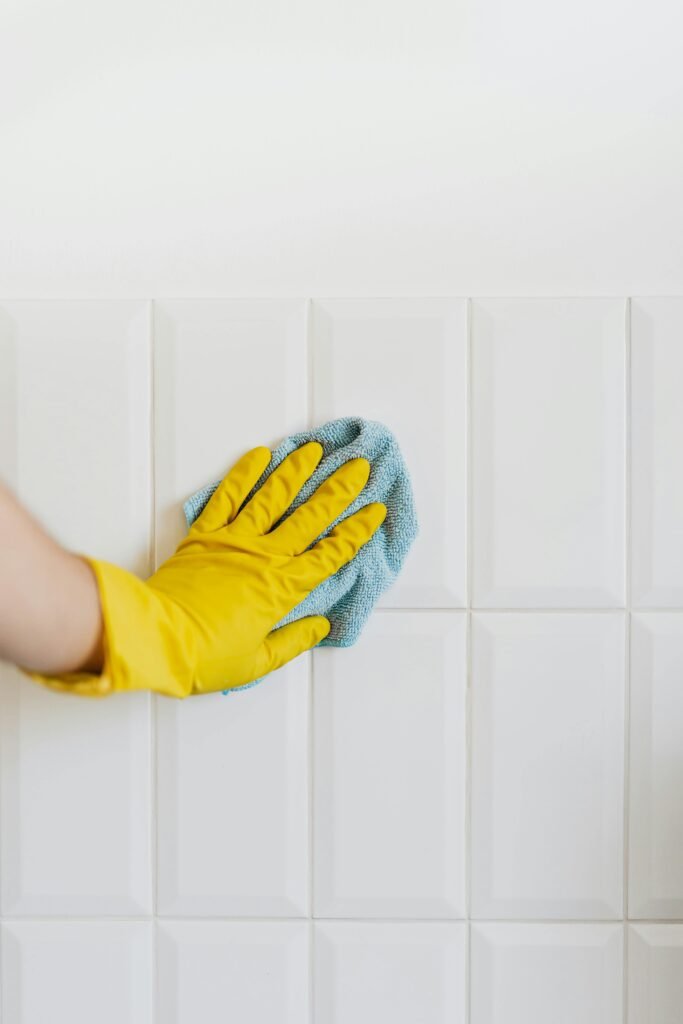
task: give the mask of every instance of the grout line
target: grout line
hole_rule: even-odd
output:
[[[143,914],[117,913],[95,913],[89,914],[67,913],[42,914],[38,913],[7,913],[2,916],[2,924],[21,925],[24,921],[28,924],[59,925],[73,924],[84,925],[97,925],[101,923],[111,925],[154,925],[154,917],[152,913]]]
[[[315,758],[314,715],[314,681],[315,677],[314,664],[314,654],[312,651],[309,658],[308,679],[308,791],[308,890],[307,894],[309,947],[308,952],[308,984],[310,1024],[313,1024],[313,1010],[315,994],[314,977],[315,965],[314,961],[313,922],[315,889],[314,884],[315,856],[314,811],[315,784],[314,769]]]
[[[157,695],[150,692],[150,764],[151,832],[150,841],[151,867],[152,931],[151,935],[152,979],[151,991],[152,1007],[151,1016],[153,1024],[156,1024],[158,1016],[158,967],[157,930],[156,925],[158,904],[157,881],[158,842],[158,770],[157,747]],[[157,567],[157,533],[156,529],[157,511],[156,466],[156,326],[155,306],[153,302],[151,306],[150,383],[151,455],[151,520],[150,529],[151,551],[151,571],[155,571]]]
[[[315,752],[314,737],[314,655],[312,651],[309,658],[308,675],[308,769],[307,777],[308,791],[308,877],[307,903],[308,913],[307,917],[309,938],[308,959],[308,983],[310,1024],[313,1024],[313,1009],[315,993],[314,988],[314,954],[313,931],[315,851],[314,830],[314,756]]]
[[[507,293],[499,291],[491,293],[451,293],[447,291],[408,293],[401,291],[395,293],[359,292],[345,292],[335,293],[328,290],[310,296],[313,301],[325,301],[390,300],[394,301],[471,299],[492,300],[502,299],[507,302],[514,300],[525,302],[532,300],[564,300],[625,299],[624,293],[591,292],[587,294],[578,292],[520,294],[516,292]],[[201,303],[270,301],[283,302],[302,299],[302,292],[273,295],[272,291],[258,291],[248,294],[243,293],[158,294],[151,298],[149,293],[134,293],[89,295],[85,301],[106,303],[137,302],[192,302]],[[83,293],[80,291],[71,295],[47,296],[43,293],[27,295],[0,294],[0,303],[23,303],[64,304],[83,301]],[[651,293],[643,291],[636,292],[631,298],[663,299],[683,299],[683,292],[668,291]]]
[[[310,1024],[315,1024],[315,1005],[316,991],[315,980],[316,958],[315,948],[316,942],[316,936],[313,919],[312,918],[307,921],[307,930],[309,946],[308,951],[308,998],[309,1002],[308,1011],[308,1017]]]
[[[489,607],[464,605],[456,606],[414,606],[407,605],[399,607],[375,607],[372,614],[402,614],[465,613],[469,611],[476,615],[499,614],[511,615],[542,614],[612,614],[616,612],[641,615],[658,614],[683,614],[683,606],[643,606],[630,608],[625,605],[620,605],[597,607],[590,606],[580,607],[563,607],[559,606],[545,607]]]
[[[632,396],[631,392],[632,376],[631,353],[631,301],[629,297],[626,301],[625,339],[625,547],[624,555],[625,567],[626,612],[625,621],[624,734],[623,785],[623,897],[622,914],[624,922],[623,961],[623,1018],[626,1023],[628,1016],[628,928],[626,924],[628,916],[629,884],[630,779],[631,677],[631,622],[632,576],[631,558],[632,546]]]
[[[314,1024],[314,1009],[315,991],[314,976],[315,966],[313,916],[314,910],[314,898],[315,844],[314,821],[315,779],[314,773],[315,755],[315,737],[314,733],[315,693],[314,685],[315,675],[315,651],[310,651],[307,680],[308,688],[308,766],[307,775],[308,797],[308,832],[307,836],[308,848],[307,896],[308,922],[307,928],[308,940],[308,1013],[310,1024]],[[312,301],[307,298],[305,309],[305,332],[307,375],[307,425],[310,429],[313,425],[314,393],[314,351],[312,335]]]
[[[471,960],[470,951],[472,884],[472,769],[473,752],[472,731],[472,710],[473,704],[471,682],[471,615],[468,613],[466,682],[466,736],[465,771],[466,787],[464,848],[465,854],[465,875],[466,881],[465,904],[466,931],[465,980],[466,1021],[470,1021],[471,1009]]]
[[[168,922],[198,922],[272,924],[308,924],[344,922],[359,924],[385,924],[448,925],[480,924],[505,926],[510,925],[568,926],[575,925],[622,925],[626,926],[657,925],[665,927],[683,927],[683,918],[627,918],[577,917],[573,918],[547,917],[526,918],[425,916],[328,916],[322,915],[317,917],[285,915],[281,916],[215,915],[202,914],[118,915],[97,913],[92,915],[53,915],[11,914],[3,915],[0,921],[7,924],[36,923],[54,924],[69,923],[95,924],[140,923],[153,925]]]
[[[622,926],[623,946],[623,966],[622,989],[622,1014],[623,1024],[627,1024],[629,1018],[628,995],[628,969],[629,947],[629,928],[627,920],[625,919],[621,922]]]
[[[472,1017],[472,922],[470,917],[464,922],[465,936],[465,1020],[466,1024],[470,1024]]]
[[[377,607],[373,610],[373,614],[420,614],[431,614],[435,613],[444,614],[463,614],[470,611],[474,614],[480,615],[495,614],[515,615],[538,614],[562,615],[569,614],[583,615],[587,613],[594,614],[607,614],[624,613],[630,610],[624,605],[619,605],[596,607],[589,606],[581,607],[563,607],[559,606],[545,607],[494,607],[473,606],[468,604],[456,606],[425,606]],[[679,612],[683,613],[683,607],[673,608],[642,609],[647,612],[654,611]]]
[[[416,917],[398,916],[394,917],[356,916],[350,917],[339,916],[331,917],[316,917],[315,922],[334,923],[338,921],[361,924],[366,923],[388,924],[453,925],[469,924],[473,926],[478,924],[495,925],[537,925],[545,927],[552,925],[571,926],[582,925],[623,925],[627,923],[621,917],[601,918],[578,917],[574,918],[557,918],[547,917],[525,918],[451,917]],[[648,922],[638,919],[635,923],[654,923],[659,924],[680,923],[658,920]]]
[[[465,817],[463,842],[465,866],[465,904],[466,926],[465,966],[465,1019],[468,1023],[471,1018],[471,888],[472,866],[472,762],[473,758],[472,685],[472,647],[473,543],[473,357],[472,330],[472,300],[467,299],[466,373],[467,377],[466,394],[466,588],[466,606],[465,695]]]

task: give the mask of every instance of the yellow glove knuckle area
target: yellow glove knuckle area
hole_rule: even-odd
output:
[[[304,574],[311,589],[352,559],[363,545],[368,542],[383,521],[386,515],[386,507],[381,503],[371,503],[338,524],[327,537],[318,542],[313,549],[298,557],[304,567]]]
[[[292,555],[301,553],[356,499],[367,482],[370,470],[369,462],[363,458],[357,458],[346,463],[321,484],[309,499],[274,531],[273,538],[281,545],[281,549]]]
[[[238,525],[240,530],[262,535],[271,529],[277,520],[285,513],[304,484],[313,473],[322,456],[323,448],[318,442],[309,442],[293,452],[272,473],[238,516]]]

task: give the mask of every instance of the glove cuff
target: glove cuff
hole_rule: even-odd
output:
[[[24,674],[50,688],[86,696],[105,696],[115,691],[154,690],[166,695],[181,698],[192,693],[195,660],[195,641],[190,621],[180,607],[133,574],[109,562],[79,555],[91,566],[97,581],[103,620],[103,667],[101,673],[71,672],[49,675],[21,668]]]

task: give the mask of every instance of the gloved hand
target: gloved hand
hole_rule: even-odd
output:
[[[321,460],[323,449],[318,442],[307,443],[289,455],[238,514],[240,506],[271,460],[271,451],[259,446],[243,456],[223,480],[172,556],[146,582],[114,564],[81,555],[91,566],[97,579],[102,609],[104,660],[101,675],[77,671],[53,676],[23,669],[24,673],[47,686],[87,696],[105,695],[115,691],[150,689],[169,696],[183,697],[241,686],[267,674],[318,643],[329,632],[330,624],[324,616],[309,616],[273,631],[273,626],[316,587],[355,555],[383,521],[387,511],[382,503],[371,503],[340,523],[311,549],[306,550],[361,492],[369,476],[370,465],[363,457],[346,462],[276,529],[272,529]]]

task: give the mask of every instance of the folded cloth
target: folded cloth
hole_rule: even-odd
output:
[[[308,615],[324,615],[331,623],[330,631],[317,646],[347,647],[356,642],[374,606],[381,595],[394,581],[418,532],[415,504],[409,474],[397,442],[390,430],[381,423],[356,417],[345,417],[289,436],[273,451],[270,463],[243,503],[246,504],[287,455],[307,442],[316,441],[323,446],[323,454],[320,462],[277,525],[309,498],[325,479],[347,461],[362,456],[370,462],[370,475],[364,489],[347,508],[316,540],[326,536],[336,524],[371,502],[380,501],[386,505],[387,513],[383,523],[352,560],[317,586],[311,593],[276,624],[276,628]],[[183,507],[188,527],[194,522],[221,481],[217,481],[190,495]],[[256,684],[260,679],[237,688],[241,690]]]

